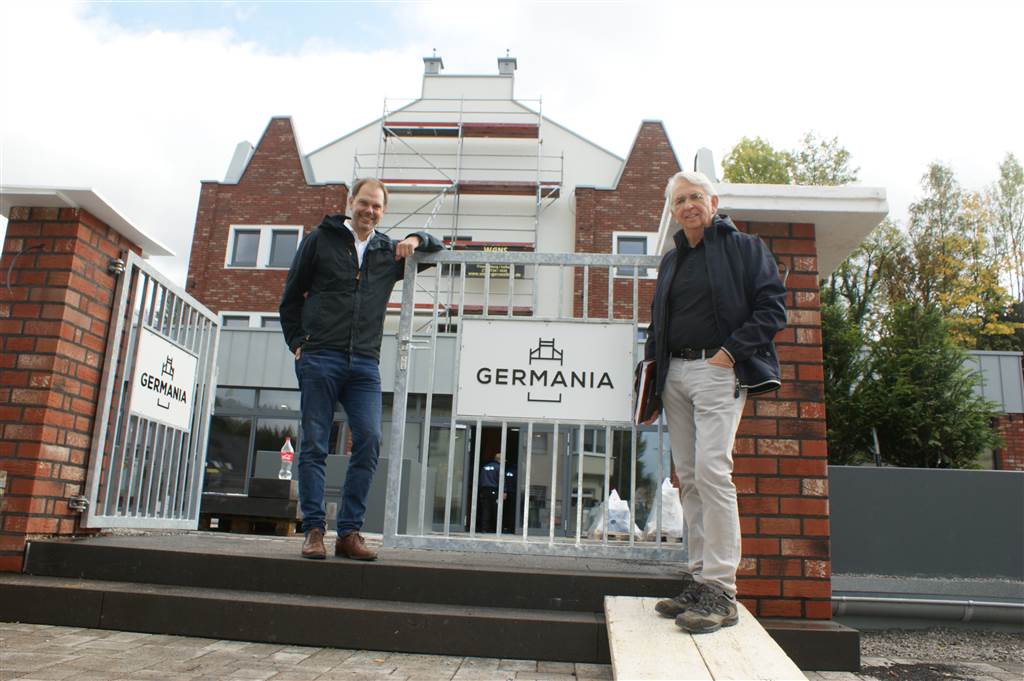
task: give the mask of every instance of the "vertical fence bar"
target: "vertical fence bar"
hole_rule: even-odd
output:
[[[605,509],[604,512],[604,523],[605,529],[604,544],[608,544],[610,507],[610,466],[612,450],[611,431],[611,427],[606,425],[605,432],[604,482],[603,484],[604,490]],[[627,528],[631,537],[632,534],[631,526]],[[597,434],[595,431],[595,443],[597,439]]]
[[[391,447],[388,464],[387,492],[385,504],[384,535],[385,545],[398,534],[398,527],[401,499],[401,472],[406,420],[408,379],[414,303],[416,271],[416,255],[405,259],[405,268],[402,295],[402,303],[399,323],[396,374],[395,374]]]
[[[637,467],[637,429],[635,423],[631,427],[631,436],[630,440],[631,446],[631,454],[630,458],[631,462],[630,473],[630,528],[637,523],[636,513]],[[632,532],[630,532],[629,545],[633,547],[634,541],[634,537]]]
[[[484,290],[483,311],[483,315],[485,318],[489,316],[489,306],[490,282],[491,262],[486,262],[484,270]]]
[[[509,263],[508,266],[509,270],[508,283],[507,310],[507,317],[509,318],[513,317],[514,299],[515,263]]]
[[[507,421],[502,420],[501,425],[501,431],[500,458],[498,491],[497,502],[497,512],[496,535],[499,539],[503,532],[503,517],[504,503],[506,462],[507,454]]]
[[[631,436],[630,515],[630,523],[636,523],[636,499],[637,481],[638,429],[635,421],[631,420],[630,432]],[[631,313],[634,335],[634,365],[645,355],[636,351],[636,347],[639,337],[638,329],[639,309],[639,292],[638,267],[634,267],[632,271],[632,292]],[[634,543],[634,539],[631,532],[629,543],[631,547]],[[658,483],[660,490],[660,479]]]
[[[608,283],[608,317],[609,321],[614,320],[614,285],[615,267],[610,265],[607,269]]]
[[[456,418],[458,406],[458,392],[457,387],[453,392],[450,419],[448,456],[447,461],[444,531],[444,536],[449,536],[450,532],[452,491],[453,485],[454,445],[456,437]],[[459,366],[461,359],[462,324],[460,322],[457,336],[455,366]],[[465,267],[461,267],[460,284],[461,307],[464,311],[465,303]]]
[[[557,494],[556,490],[557,476],[557,464],[560,457],[561,449],[559,445],[559,422],[555,421],[553,427],[553,440],[551,450],[551,476],[550,491],[551,499],[549,515],[549,545],[554,543],[555,521],[555,510],[557,502]]]
[[[522,529],[522,538],[525,543],[528,539],[529,512],[530,502],[531,471],[532,457],[533,423],[531,420],[528,424],[526,455],[526,465],[525,474],[523,514]]]
[[[431,355],[425,411],[421,449],[423,466],[420,477],[419,494],[419,513],[418,534],[422,536],[425,531],[426,493],[426,485],[429,468],[429,439],[431,428],[432,403],[436,371],[438,318],[438,306],[440,290],[440,267],[435,270],[435,285],[432,308],[431,341]],[[454,402],[455,396],[453,392],[452,414],[454,414]]]
[[[582,308],[582,319],[586,320],[589,319],[589,265],[584,265],[583,270],[583,290],[582,297],[583,301]]]
[[[480,451],[482,431],[482,420],[477,418],[476,422],[474,444],[473,473],[472,471],[473,481],[471,495],[470,537],[475,536],[477,527],[478,507],[479,474],[480,464]]]
[[[584,425],[580,424],[578,428],[577,459],[577,475],[576,500],[576,523],[575,542],[577,546],[581,544],[582,528],[582,519],[583,501],[582,494],[584,447],[584,442],[585,436],[584,429]]]
[[[564,318],[562,313],[564,294],[565,270],[565,265],[561,263],[558,267],[558,298],[556,310],[556,318],[560,319]]]
[[[659,466],[658,488],[659,492],[657,496],[656,522],[655,527],[656,533],[655,544],[660,547],[662,535],[662,519],[663,515],[662,510],[664,502],[663,495],[660,494],[661,484],[665,477],[665,454],[663,440],[663,417],[659,415],[657,428],[658,442]]]

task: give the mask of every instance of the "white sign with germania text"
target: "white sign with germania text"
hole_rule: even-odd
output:
[[[174,428],[187,431],[190,427],[194,397],[193,393],[197,364],[196,356],[182,349],[146,328],[142,328],[138,338],[138,351],[134,370],[129,411],[144,418],[156,421]]]
[[[631,415],[634,332],[633,323],[496,319],[467,319],[462,320],[457,414],[461,417],[574,421],[629,422]]]

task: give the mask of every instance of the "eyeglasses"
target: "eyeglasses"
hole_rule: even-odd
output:
[[[674,203],[676,205],[684,205],[688,202],[697,203],[703,203],[706,197],[704,193],[700,192],[694,192],[687,195],[680,195],[675,198]]]

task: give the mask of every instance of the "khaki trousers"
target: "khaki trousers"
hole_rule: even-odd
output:
[[[688,536],[689,570],[696,581],[718,586],[731,596],[736,594],[736,572],[741,556],[741,539],[736,490],[732,478],[732,449],[746,399],[746,390],[741,390],[737,398],[734,370],[710,365],[706,360],[685,360],[672,358],[662,396],[668,425],[673,461],[681,485],[682,505]]]

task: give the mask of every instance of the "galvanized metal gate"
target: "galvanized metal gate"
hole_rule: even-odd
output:
[[[584,429],[589,429],[591,445],[603,434],[604,469],[602,499],[609,498],[613,430],[620,444],[629,436],[628,491],[629,529],[637,517],[637,457],[638,427],[627,421],[612,422],[596,413],[590,421],[560,421],[543,418],[504,418],[488,425],[495,429],[500,425],[502,454],[511,426],[526,434],[525,463],[518,462],[528,488],[522,503],[521,530],[512,535],[501,530],[505,501],[499,493],[496,531],[483,533],[477,526],[478,488],[481,460],[481,419],[460,418],[458,386],[453,389],[447,432],[447,460],[437,467],[444,470],[443,522],[426,521],[429,436],[436,373],[446,363],[438,361],[439,336],[457,334],[452,369],[458,375],[464,321],[473,318],[563,322],[631,322],[637,339],[640,281],[654,275],[660,256],[454,251],[444,251],[407,259],[399,325],[384,531],[384,546],[468,551],[684,560],[686,543],[662,541],[660,494],[653,501],[656,535],[649,542],[633,535],[612,537],[606,531],[598,540],[585,535],[583,513]],[[426,417],[418,454],[406,455],[423,463],[418,486],[403,499],[401,477],[411,363],[427,362]],[[546,536],[530,532],[531,500],[529,485],[535,474],[533,446],[535,429],[554,433],[550,467],[550,500],[543,500],[548,515]],[[561,517],[562,532],[555,533],[555,489],[560,481],[575,502],[575,519]],[[667,436],[660,421],[657,426],[657,481],[669,476]],[[607,280],[607,308],[596,314],[590,296],[591,280]],[[463,466],[456,445],[459,430],[476,441]],[[463,490],[469,497],[460,511],[469,528],[453,522],[453,500]],[[431,295],[431,317],[414,319],[425,307],[415,303],[417,290]],[[566,472],[565,458],[576,456],[575,489]],[[507,456],[501,456],[499,480],[505,480]],[[399,518],[418,518],[399,533]],[[417,263],[436,265],[417,277]],[[440,505],[441,480],[436,481],[435,507]],[[634,343],[633,363],[639,359],[643,346]],[[565,448],[558,446],[566,431],[571,435]],[[608,504],[604,503],[604,528],[608,528]],[[423,366],[416,373],[422,378]]]
[[[193,529],[197,527],[214,390],[219,323],[216,315],[171,282],[133,252],[128,254],[117,285],[105,359],[87,483],[87,503],[83,518],[84,527],[116,527]]]

